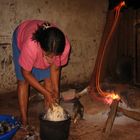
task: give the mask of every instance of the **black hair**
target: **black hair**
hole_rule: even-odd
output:
[[[50,25],[50,27],[44,23],[43,24],[39,26],[39,24],[37,29],[33,34],[32,39],[40,43],[41,48],[46,52],[54,53],[56,55],[62,54],[64,50],[65,46],[65,36],[63,32],[57,28],[55,27],[51,27]]]

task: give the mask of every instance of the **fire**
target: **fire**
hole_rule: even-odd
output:
[[[120,98],[118,94],[113,93],[108,95],[107,94],[107,98],[112,98],[113,100],[117,99],[115,100],[120,100]]]
[[[125,1],[121,1],[111,12],[112,12],[114,13],[109,16],[113,16],[113,17],[112,21],[113,20],[110,30],[108,27],[106,30],[107,31],[108,31],[108,34],[105,34],[103,37],[101,44],[103,46],[99,46],[101,47],[101,49],[98,54],[99,58],[97,57],[99,59],[95,65],[95,71],[93,71],[93,76],[95,73],[95,86],[97,91],[100,96],[98,97],[104,97],[100,99],[103,100],[104,100],[105,103],[110,104],[114,101],[112,100],[118,100],[119,102],[120,98],[119,95],[114,92],[115,91],[111,92],[103,91],[101,87],[100,86],[100,80],[101,72],[103,61],[105,54],[106,51],[108,46],[109,46],[109,42],[110,42],[114,32],[115,32],[117,26],[119,21],[120,16],[120,12],[121,8],[125,6]],[[108,30],[109,29],[109,32]]]
[[[109,93],[105,91],[103,91],[100,87],[100,79],[102,64],[105,52],[111,38],[113,33],[114,33],[115,30],[118,22],[119,21],[120,11],[123,6],[125,6],[125,2],[123,1],[119,3],[114,9],[115,14],[114,18],[114,22],[113,23],[110,31],[108,35],[106,40],[105,41],[102,52],[101,58],[100,58],[98,63],[97,63],[96,78],[95,76],[96,80],[95,78],[96,82],[96,88],[98,92],[101,96],[105,98],[105,102],[108,104],[111,104],[113,100],[120,100],[120,99],[119,95],[114,92]]]
[[[104,100],[106,104],[110,104],[109,105],[114,101],[112,100],[120,100],[120,96],[117,94],[113,92],[113,93],[107,95]]]
[[[123,1],[119,3],[114,9],[114,10],[119,11],[124,5],[125,7],[125,1]]]

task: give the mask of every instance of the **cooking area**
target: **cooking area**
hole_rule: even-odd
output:
[[[88,3],[84,1],[69,1],[62,0],[62,2],[50,1],[41,0],[41,4],[38,0],[29,2],[5,0],[5,2],[1,2],[5,8],[8,8],[7,13],[3,7],[2,19],[4,24],[0,24],[0,63],[1,61],[0,70],[0,140],[5,140],[10,132],[12,136],[12,137],[6,140],[139,140],[140,124],[140,51],[139,47],[140,43],[140,5],[138,0],[101,0],[95,1],[89,0]],[[68,63],[62,67],[60,81],[60,99],[53,104],[50,108],[45,109],[45,98],[39,91],[31,87],[29,92],[28,115],[29,126],[28,131],[26,134],[20,131],[22,126],[20,115],[19,99],[16,88],[17,83],[13,63],[13,56],[11,50],[11,37],[15,27],[22,21],[27,19],[38,19],[49,20],[53,23],[58,24],[66,34],[70,42],[71,48]],[[9,118],[3,120],[3,118],[9,117],[10,114],[10,120],[6,122]],[[41,80],[41,85],[44,85]]]

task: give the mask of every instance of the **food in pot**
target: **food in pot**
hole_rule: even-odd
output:
[[[44,118],[44,120],[55,121],[62,121],[68,119],[69,115],[67,111],[63,109],[60,105],[56,104],[52,106],[52,110],[50,107],[44,116],[43,120]]]

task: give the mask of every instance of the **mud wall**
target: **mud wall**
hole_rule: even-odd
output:
[[[96,58],[100,40],[102,34],[106,19],[106,14],[108,6],[108,0],[87,0],[89,1],[81,0],[60,0],[62,1],[56,0],[5,0],[0,2],[0,20],[1,18],[0,27],[0,91],[10,91],[15,89],[16,85],[16,80],[12,58],[11,42],[11,38],[14,28],[22,21],[28,19],[40,19],[47,20],[56,24],[63,30],[68,37],[71,43],[72,48],[69,62],[67,66],[62,68],[61,80],[61,84],[83,83],[88,81],[92,72]]]

